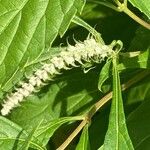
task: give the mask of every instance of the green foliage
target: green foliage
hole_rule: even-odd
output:
[[[149,10],[150,6],[149,0],[142,0],[144,1],[140,0],[139,1],[133,0],[129,0],[130,2],[142,12],[146,15],[147,15],[148,18],[150,18],[150,8]]]
[[[109,60],[109,61],[105,63],[105,64],[101,70],[99,77],[98,88],[101,92],[102,90],[102,86],[105,81],[109,78],[110,74],[110,69],[112,61],[113,60]]]
[[[109,120],[109,124],[107,132],[105,138],[103,149],[106,150],[116,150],[120,149],[129,150],[133,150],[133,146],[128,134],[128,133],[125,121],[125,117],[124,113],[122,97],[121,92],[120,80],[119,73],[117,67],[117,60],[114,56],[113,61],[113,94],[111,110]]]
[[[0,140],[1,138],[1,145],[0,143],[1,149],[1,150],[12,149],[17,149],[19,150],[26,141],[27,137],[28,139],[28,134],[24,129],[20,127],[16,124],[11,121],[8,120],[8,119],[1,117],[0,118],[0,128],[1,126],[0,130],[1,134]],[[44,150],[44,148],[37,142],[39,141],[33,140],[32,139],[32,143],[30,140],[30,146],[35,148],[39,150]]]
[[[0,2],[0,84],[0,91],[1,105],[6,94],[14,90],[22,80],[26,81],[25,73],[27,77],[33,74],[34,70],[40,67],[42,63],[47,61],[64,50],[67,45],[67,38],[70,44],[74,45],[73,35],[78,41],[83,41],[89,34],[95,38],[100,44],[109,44],[114,40],[121,40],[124,44],[123,49],[117,53],[117,45],[113,45],[117,59],[113,57],[100,64],[90,64],[90,68],[87,73],[80,67],[64,71],[36,93],[26,98],[24,102],[20,103],[20,107],[15,108],[12,113],[5,117],[0,116],[0,150],[23,150],[32,149],[43,150],[56,149],[67,139],[67,144],[65,143],[63,148],[81,150],[126,149],[148,150],[150,146],[150,130],[149,126],[150,108],[149,100],[150,96],[150,81],[149,77],[150,71],[150,31],[138,24],[128,16],[120,12],[116,12],[118,0],[106,0],[99,2],[96,0],[63,0],[6,0]],[[129,0],[131,10],[147,21],[150,16],[150,4],[148,0]],[[105,95],[113,90],[112,101],[103,106],[111,97],[111,95]],[[75,141],[71,142],[68,138],[71,135]],[[79,124],[81,122],[85,123],[81,128]],[[78,126],[81,130],[74,130]],[[77,134],[73,137],[73,130]],[[63,47],[60,47],[61,43],[63,43]],[[82,130],[81,134],[77,133]],[[120,85],[126,82],[123,86]]]

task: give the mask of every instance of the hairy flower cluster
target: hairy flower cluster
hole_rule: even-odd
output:
[[[107,57],[111,56],[113,51],[111,47],[106,45],[102,45],[99,43],[93,38],[89,38],[83,42],[78,42],[73,46],[69,45],[66,50],[67,51],[62,51],[59,55],[52,58],[48,64],[46,63],[39,69],[29,78],[27,82],[22,83],[21,87],[7,96],[2,105],[3,107],[1,111],[1,115],[6,115],[15,107],[19,106],[20,101],[21,102],[32,93],[34,92],[36,88],[40,88],[46,81],[51,80],[52,77],[56,75],[63,69],[67,69],[75,67],[81,66],[86,62],[95,62],[97,63],[102,61],[106,57]]]

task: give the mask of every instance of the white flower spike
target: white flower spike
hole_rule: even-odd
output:
[[[84,65],[85,62],[100,62],[105,59],[104,58],[112,56],[113,51],[111,46],[107,45],[103,45],[99,43],[93,38],[89,38],[83,42],[77,42],[74,47],[70,45],[66,48],[66,51],[62,51],[59,55],[54,57],[51,59],[49,64],[43,64],[43,65],[40,69],[36,70],[34,74],[30,77],[29,78],[27,82],[23,82],[20,88],[17,89],[13,92],[6,96],[2,105],[3,107],[0,113],[4,116],[10,113],[11,110],[16,107],[19,106],[19,102],[22,102],[23,100],[34,92],[35,92],[37,88],[39,88],[43,86],[45,82],[51,80],[53,76],[59,74],[62,69],[70,69],[74,67],[78,67]]]

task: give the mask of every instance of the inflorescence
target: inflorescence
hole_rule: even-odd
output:
[[[30,77],[29,78],[27,82],[23,82],[20,88],[17,89],[13,92],[6,96],[6,100],[5,98],[3,105],[2,103],[3,108],[1,110],[1,114],[5,116],[5,115],[9,114],[11,110],[15,107],[19,106],[20,101],[21,102],[32,93],[38,88],[42,87],[45,82],[52,79],[55,75],[59,74],[61,70],[65,69],[63,70],[69,69],[74,67],[78,67],[84,65],[84,63],[89,62],[93,62],[98,63],[102,61],[107,57],[111,56],[113,52],[112,47],[108,45],[103,45],[99,43],[93,38],[92,37],[88,39],[87,39],[83,42],[77,42],[74,46],[68,45],[68,46],[65,51],[60,52],[59,56],[54,56],[50,61],[50,63],[45,63],[41,68],[34,72],[34,74]]]

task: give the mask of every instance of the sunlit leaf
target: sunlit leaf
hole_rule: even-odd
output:
[[[41,121],[36,128],[33,129],[29,134],[25,140],[23,144],[20,149],[27,150],[29,149],[30,143],[32,143],[32,139],[34,139],[34,135],[35,131],[36,131],[42,122],[43,121]],[[35,137],[35,139],[36,139],[36,138]]]
[[[111,107],[111,110],[109,118],[109,123],[108,130],[105,137],[104,145],[103,149],[106,150],[116,150],[121,149],[128,150],[132,150],[134,149],[127,130],[125,118],[123,106],[122,96],[121,91],[120,80],[119,73],[117,69],[117,65],[116,58],[114,58],[113,61],[113,95]]]
[[[58,34],[63,35],[66,31],[72,19],[77,12],[81,12],[83,8],[85,1],[83,0],[74,0],[76,1],[68,0],[31,0],[33,1],[27,0],[15,0],[11,1],[7,0],[0,2],[0,37],[1,41],[0,46],[1,48],[0,53],[1,57],[0,64],[0,74],[2,75],[0,78],[0,85],[4,88],[13,81],[12,80],[19,70],[23,70],[25,66],[29,64],[34,63],[38,58],[52,43]]]
[[[0,117],[0,146],[1,150],[7,150],[11,149],[20,150],[21,146],[23,145],[26,140],[27,136],[28,138],[28,133],[26,132],[20,127],[16,124],[3,117]],[[39,150],[45,150],[42,146],[37,143],[37,140],[36,142],[32,141],[30,141],[31,146]]]

